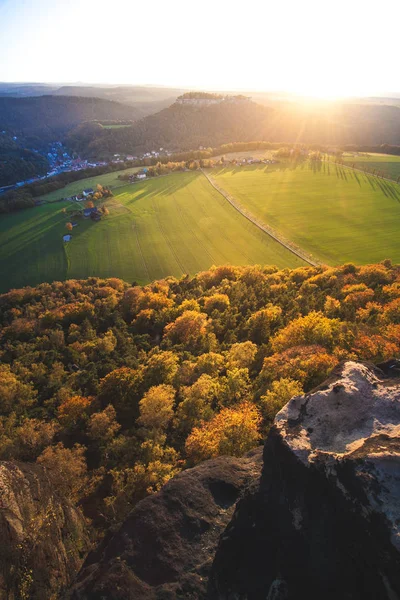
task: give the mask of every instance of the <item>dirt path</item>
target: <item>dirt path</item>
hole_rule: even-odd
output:
[[[213,187],[243,216],[257,227],[299,258],[312,266],[320,266],[319,262],[311,258],[307,253],[303,252],[300,248],[294,247],[286,240],[285,240],[270,228],[267,225],[259,223],[251,214],[246,212],[230,195],[217,185],[205,171],[202,168],[201,171]]]

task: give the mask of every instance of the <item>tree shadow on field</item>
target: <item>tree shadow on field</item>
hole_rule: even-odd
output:
[[[22,244],[26,244],[26,240],[34,241],[46,235],[49,230],[53,230],[56,227],[64,222],[66,223],[68,219],[68,215],[61,212],[62,211],[57,211],[57,212],[49,214],[47,218],[43,219],[34,219],[24,231],[23,236],[19,230],[13,235],[7,237],[6,244],[11,244],[17,240]],[[37,210],[37,207],[31,207],[33,208],[25,209],[25,211],[33,211]],[[32,214],[27,212],[28,218]],[[65,230],[64,236],[67,232]]]
[[[138,194],[135,190],[132,192],[132,197],[126,200],[121,199],[121,203],[125,204],[128,207],[133,205],[145,197],[173,194],[186,187],[198,178],[204,176],[199,172],[192,172],[193,177],[187,177],[192,173],[184,172],[178,172],[150,179],[146,180],[148,181],[133,184],[133,186],[140,186]],[[154,189],[152,183],[156,182],[161,182],[159,189]],[[118,200],[118,195],[114,197]]]
[[[310,162],[310,167],[312,171],[314,174],[318,173],[322,171],[322,162],[317,160],[313,160],[311,161]],[[325,171],[325,164],[324,166],[324,173]]]
[[[400,195],[399,191],[392,186],[392,185],[387,182],[383,182],[382,180],[382,185],[386,190],[389,196],[398,201],[399,203],[400,201]]]
[[[376,187],[374,183],[374,179],[375,178],[367,176],[369,177],[366,177],[367,182],[368,182],[374,191],[376,191]]]
[[[342,175],[341,169],[336,166],[335,165],[336,174],[337,178],[343,179],[343,173]]]
[[[352,171],[352,173],[359,186],[360,188],[361,186],[362,185],[360,180],[356,171]]]
[[[386,190],[382,184],[379,180],[377,180],[377,184],[386,197],[390,197],[389,196]]]

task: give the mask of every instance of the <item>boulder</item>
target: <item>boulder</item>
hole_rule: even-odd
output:
[[[116,533],[110,533],[98,549],[90,553],[71,592],[71,597],[76,600],[97,599],[140,600],[185,598],[198,599],[206,597],[208,576],[219,538],[231,519],[236,503],[248,486],[259,479],[262,461],[262,452],[261,448],[243,458],[223,457],[211,460],[179,474],[164,486],[161,491],[140,501]]]
[[[62,590],[67,587],[82,564],[84,556],[88,549],[88,540],[85,522],[79,510],[75,508],[65,499],[56,494],[45,469],[39,465],[8,462],[0,462],[0,600],[45,600],[57,598]]]
[[[208,593],[210,598],[244,600],[321,600],[397,600],[400,595],[400,383],[372,365],[348,362],[334,372],[327,382],[309,394],[293,398],[278,414],[264,448],[264,465],[259,487],[238,502],[233,518],[220,540],[213,565]]]

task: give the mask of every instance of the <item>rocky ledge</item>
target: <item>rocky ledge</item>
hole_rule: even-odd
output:
[[[400,381],[389,376],[396,371],[396,362],[378,369],[368,364],[347,362],[334,372],[327,382],[307,395],[293,398],[277,416],[264,447],[262,476],[258,478],[260,464],[258,452],[243,459],[223,458],[207,462],[176,477],[157,494],[139,503],[119,531],[108,536],[98,550],[90,554],[71,593],[74,599],[149,599],[302,600],[395,600],[400,598],[400,461]]]
[[[89,555],[70,596],[75,600],[111,598],[121,600],[135,599],[145,600],[157,598],[169,599],[182,598],[205,598],[207,591],[208,577],[219,538],[231,519],[237,501],[249,485],[259,479],[262,463],[262,453],[260,448],[241,459],[223,457],[205,462],[180,474],[166,484],[160,492],[141,501],[116,533],[108,536],[100,547]]]

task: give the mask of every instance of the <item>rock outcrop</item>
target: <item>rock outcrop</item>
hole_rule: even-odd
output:
[[[85,522],[80,512],[67,501],[55,493],[51,482],[44,468],[38,465],[6,462],[0,462],[0,600],[45,600],[57,598],[62,590],[68,586],[81,565],[88,548],[88,540]]]
[[[259,479],[262,463],[262,450],[258,449],[242,459],[224,457],[209,461],[182,473],[166,484],[160,492],[141,501],[116,533],[108,537],[98,549],[89,555],[70,596],[76,600],[101,598],[122,600],[135,599],[141,600],[187,598],[196,599],[206,597],[208,577],[220,535],[230,521],[237,501],[249,484]]]
[[[264,466],[259,488],[238,503],[234,517],[221,538],[214,562],[210,582],[209,597],[223,599],[276,600],[315,599],[394,600],[400,597],[400,387],[399,380],[385,378],[384,372],[364,364],[348,362],[332,375],[324,385],[310,394],[292,399],[277,416],[264,449]]]
[[[172,600],[176,598],[222,600],[399,600],[400,591],[400,380],[390,377],[396,370],[397,363],[382,365],[383,371],[367,364],[348,362],[335,371],[327,382],[309,394],[292,399],[277,416],[264,447],[262,476],[258,479],[259,453],[240,459],[222,458],[207,462],[176,477],[157,494],[140,502],[119,530],[108,537],[97,551],[90,553],[72,591],[73,600],[98,599]]]

